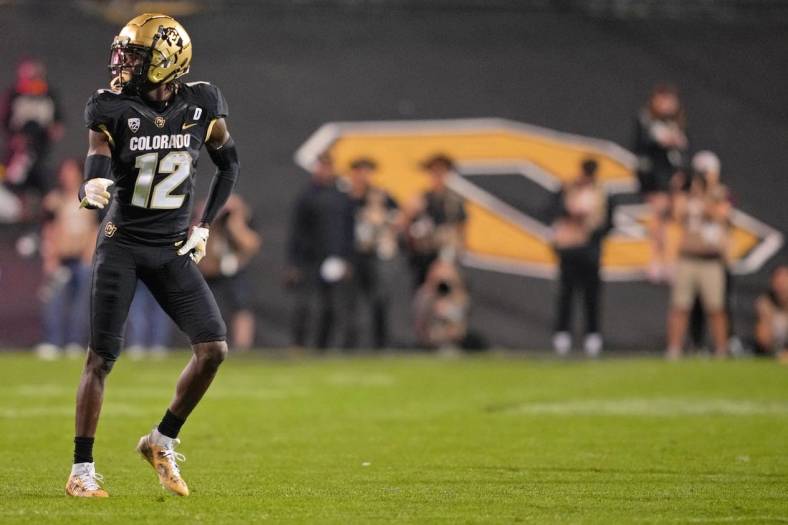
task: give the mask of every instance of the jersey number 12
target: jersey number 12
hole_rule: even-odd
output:
[[[189,177],[190,171],[191,157],[188,152],[183,151],[169,152],[159,163],[157,152],[137,156],[134,166],[139,169],[131,202],[134,206],[153,209],[175,209],[181,207],[186,195],[172,195],[171,192],[177,188],[181,183]],[[157,171],[157,165],[159,174],[170,174],[154,185],[154,177]]]

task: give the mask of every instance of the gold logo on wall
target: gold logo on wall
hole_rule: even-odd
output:
[[[503,119],[462,119],[458,120],[329,123],[322,126],[296,152],[295,161],[307,170],[320,152],[330,149],[340,169],[359,156],[372,157],[379,165],[374,181],[403,203],[428,187],[428,178],[419,165],[424,159],[438,152],[452,156],[457,165],[457,174],[448,182],[451,188],[466,199],[469,219],[466,230],[467,250],[463,261],[466,265],[491,270],[542,277],[555,276],[556,260],[551,244],[551,228],[537,217],[532,210],[518,202],[518,198],[543,194],[546,200],[577,174],[580,161],[592,155],[599,163],[598,177],[611,194],[636,194],[635,155],[610,141],[575,135]],[[648,210],[641,203],[616,206],[614,228],[603,245],[603,274],[607,280],[635,280],[643,278],[651,256],[647,233]],[[738,209],[732,215],[732,253],[735,271],[742,274],[756,271],[782,246],[782,234]],[[675,242],[678,234],[675,230],[671,235]]]

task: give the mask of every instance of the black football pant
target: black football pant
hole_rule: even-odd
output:
[[[387,323],[389,301],[387,291],[380,275],[380,268],[381,262],[376,254],[360,254],[355,258],[354,263],[350,294],[348,301],[347,323],[344,348],[357,348],[359,343],[359,328],[358,305],[362,295],[369,301],[371,307],[373,344],[377,350],[386,347],[388,330]]]
[[[583,248],[559,253],[560,267],[559,289],[555,332],[571,332],[571,325],[572,305],[575,294],[582,294],[585,312],[585,318],[586,334],[599,333],[599,308],[601,284],[598,251],[588,251]]]
[[[347,283],[343,281],[332,283],[325,282],[320,276],[317,269],[311,267],[303,271],[304,279],[294,288],[295,302],[291,324],[291,338],[294,345],[300,347],[307,347],[310,332],[314,333],[314,346],[322,351],[336,345],[335,336],[343,333],[341,328],[347,320]],[[316,308],[317,321],[312,328],[313,312]]]
[[[91,294],[91,329],[90,348],[106,360],[111,362],[117,359],[123,346],[123,336],[129,308],[139,278],[143,281],[162,308],[188,337],[192,344],[225,340],[226,329],[215,300],[196,264],[187,255],[179,256],[175,245],[159,246],[145,245],[122,238],[119,231],[109,237],[101,230],[94,258]]]

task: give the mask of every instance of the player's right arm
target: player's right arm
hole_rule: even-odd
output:
[[[109,137],[106,133],[91,130],[89,132],[89,147],[84,169],[84,177],[85,181],[82,185],[79,192],[80,206],[89,209],[102,209],[109,203],[110,195],[107,188],[115,182],[111,179],[111,153]]]

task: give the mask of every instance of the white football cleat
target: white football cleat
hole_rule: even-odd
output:
[[[572,344],[572,340],[571,336],[569,332],[558,332],[553,335],[552,342],[553,348],[556,353],[560,356],[564,356],[568,355],[571,350]]]
[[[180,439],[174,439],[164,436],[154,429],[151,433],[141,437],[136,449],[150,464],[154,469],[162,486],[169,491],[179,496],[189,496],[189,490],[185,481],[181,477],[178,463],[187,460],[183,454],[175,452],[174,446],[180,443]]]
[[[132,345],[123,350],[126,357],[132,361],[140,361],[146,357],[146,348],[141,345]]]
[[[43,343],[35,346],[35,352],[38,359],[46,361],[53,361],[59,359],[62,355],[62,349],[57,346],[53,344],[47,343]]]
[[[79,463],[72,466],[72,470],[67,482],[65,489],[66,494],[75,497],[92,497],[105,498],[110,495],[98,484],[103,480],[103,476],[99,474],[95,471],[95,463]]]
[[[603,339],[599,333],[590,333],[585,337],[584,344],[584,350],[587,356],[591,358],[595,358],[599,356],[602,350],[603,346]]]
[[[79,359],[84,358],[86,352],[86,348],[78,344],[72,343],[66,346],[64,350],[66,357],[70,359]]]

